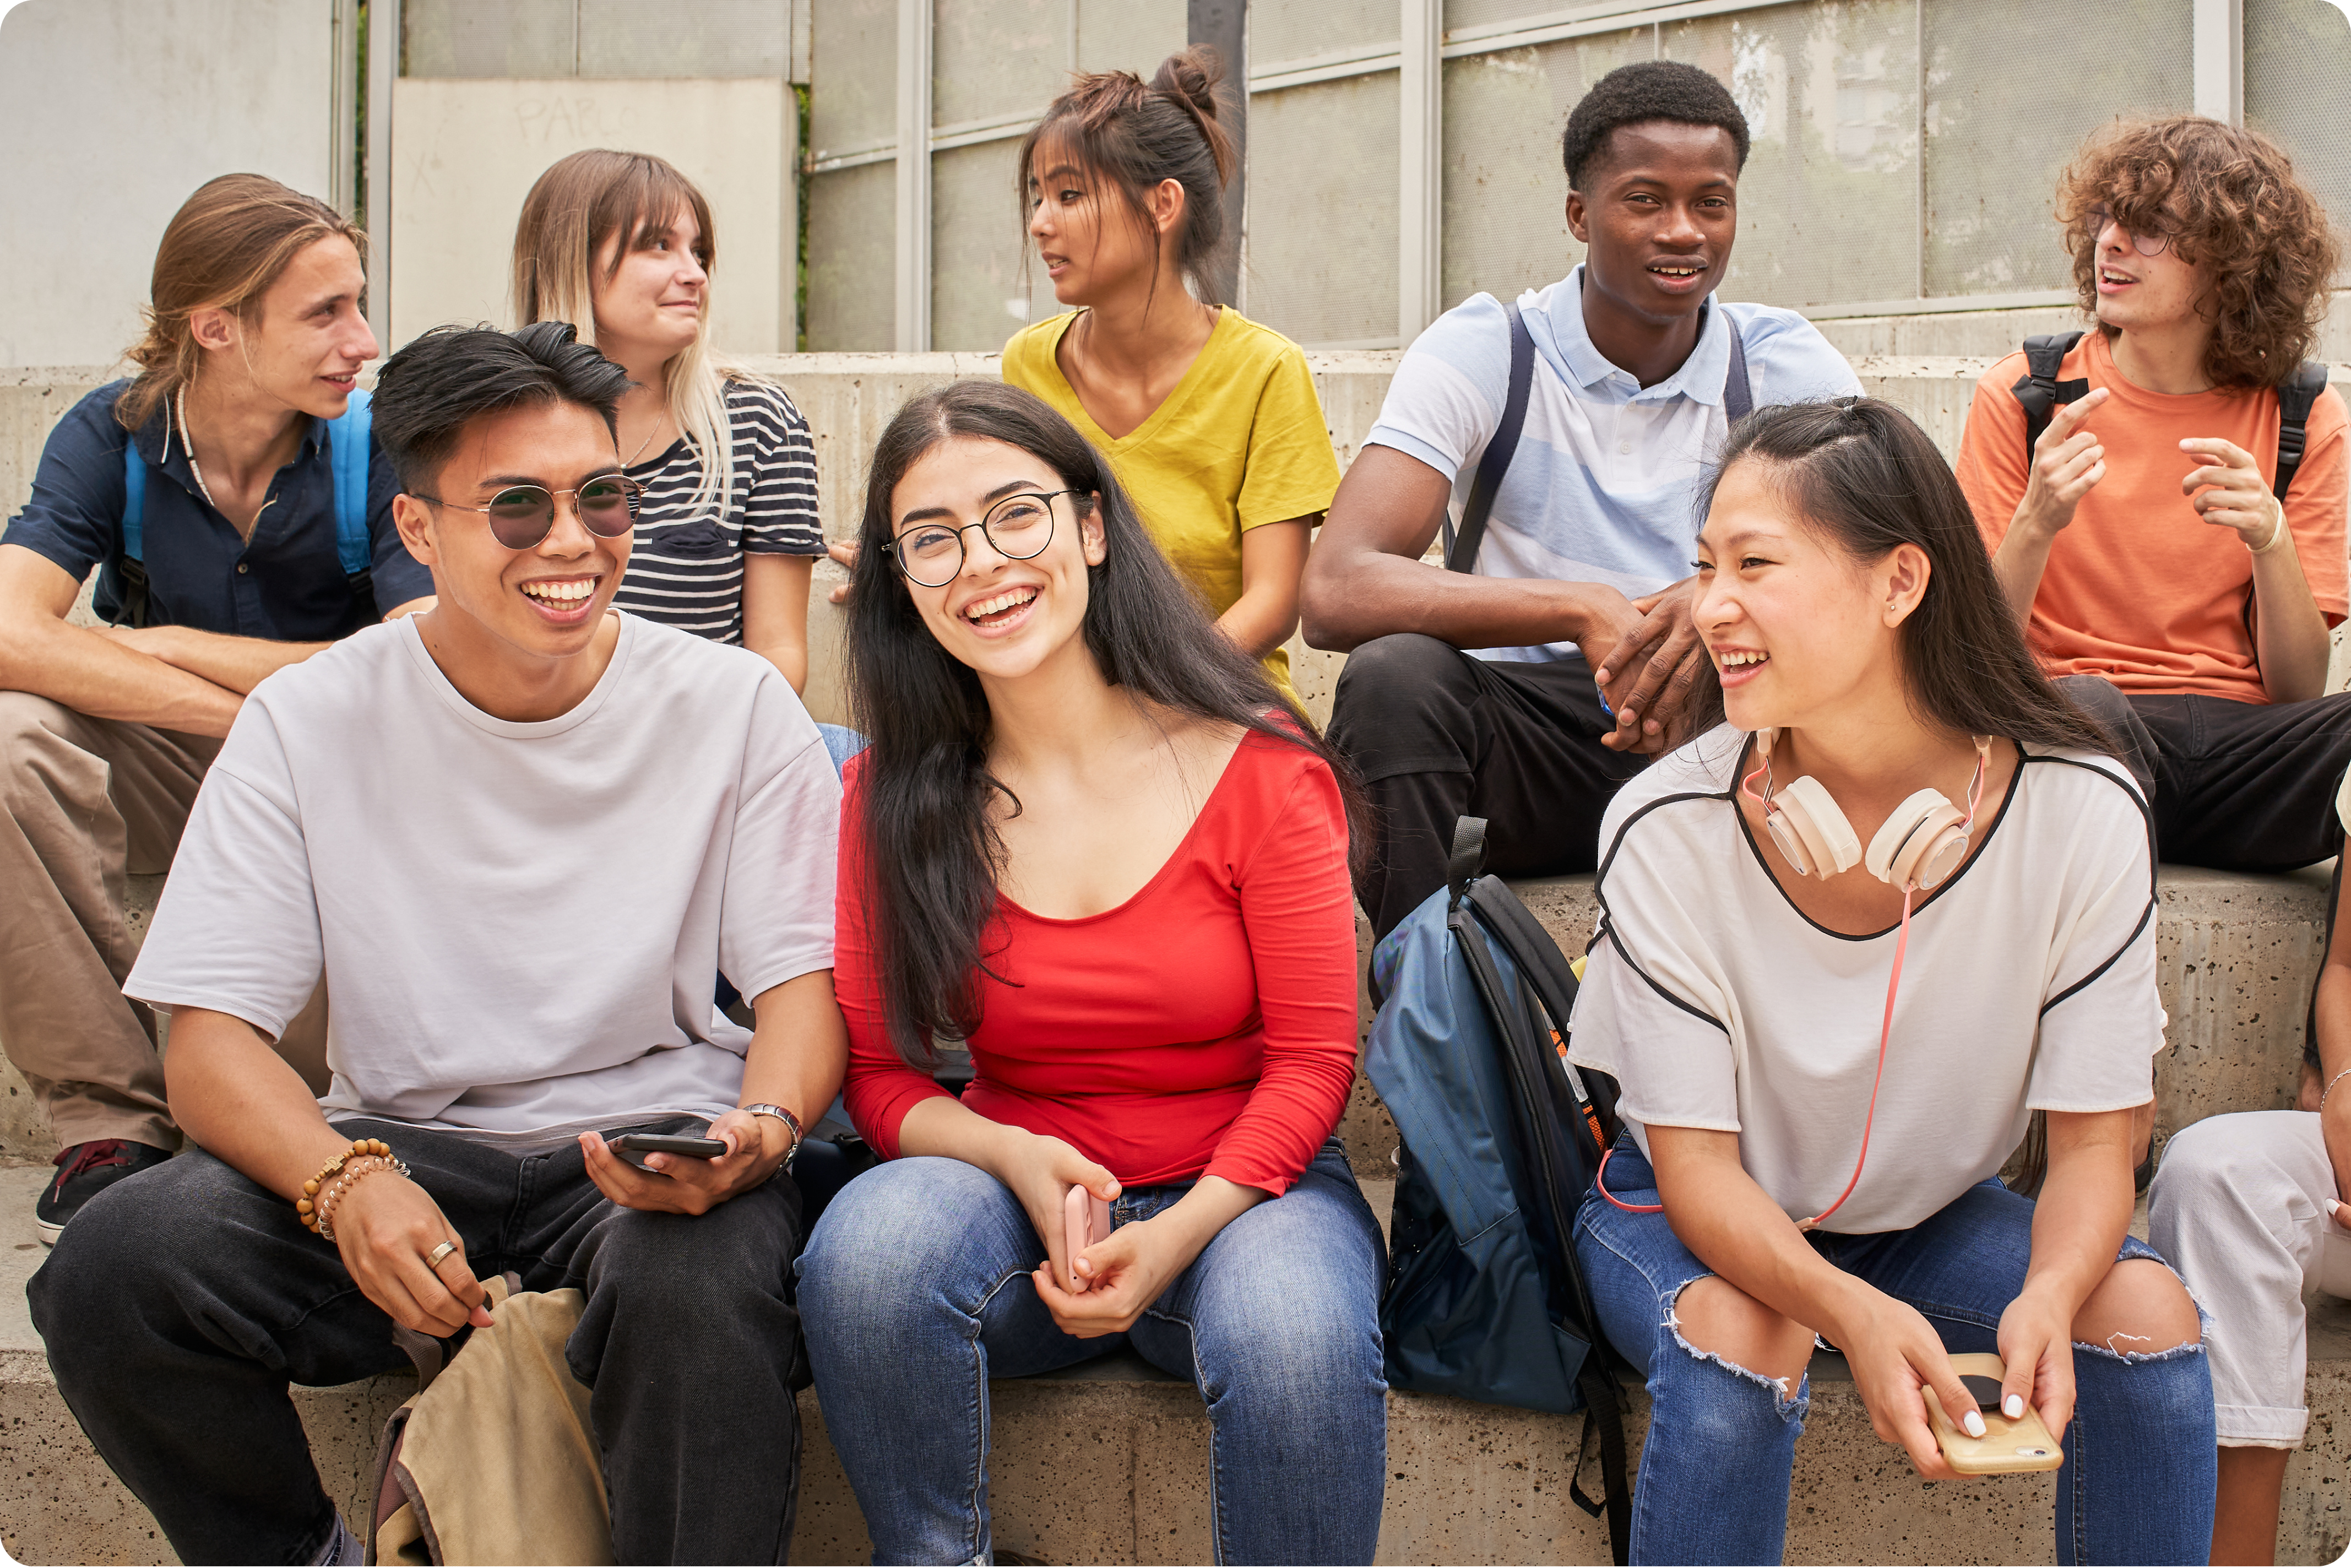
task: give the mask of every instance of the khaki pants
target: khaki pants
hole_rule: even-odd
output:
[[[169,1149],[180,1141],[167,1106],[153,1014],[120,992],[138,949],[123,913],[127,876],[167,872],[200,785],[221,742],[134,724],[88,717],[50,700],[23,693],[0,692],[0,1047],[26,1081],[61,1145],[118,1137]],[[326,999],[323,984],[277,1048],[316,1090],[323,1089]]]

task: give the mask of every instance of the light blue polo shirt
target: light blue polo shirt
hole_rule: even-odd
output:
[[[1860,392],[1859,382],[1844,359],[1800,313],[1711,299],[1698,344],[1677,373],[1649,388],[1601,355],[1585,330],[1580,298],[1583,267],[1518,301],[1538,356],[1520,449],[1496,497],[1474,570],[1482,575],[1606,583],[1635,598],[1690,575],[1705,466],[1728,432],[1723,398],[1732,327],[1740,332],[1754,407]],[[1452,509],[1457,524],[1484,449],[1500,422],[1508,390],[1510,350],[1507,315],[1494,296],[1480,293],[1447,312],[1416,339],[1401,361],[1367,443],[1394,447],[1454,477]],[[1576,656],[1575,644],[1471,650],[1481,658],[1536,662]]]

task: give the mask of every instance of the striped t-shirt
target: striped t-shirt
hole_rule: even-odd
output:
[[[695,507],[703,462],[697,446],[683,436],[658,457],[627,468],[627,475],[644,487],[630,560],[614,602],[621,610],[715,641],[739,644],[743,629],[742,600],[745,552],[817,556],[825,551],[818,512],[818,479],[809,423],[784,391],[771,382],[744,379],[726,382],[725,399],[733,434],[735,483],[730,505],[722,515],[715,498]]]

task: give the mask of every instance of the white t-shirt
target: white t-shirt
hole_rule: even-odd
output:
[[[622,614],[611,664],[587,697],[559,718],[529,724],[499,720],[465,701],[431,658],[412,619],[364,630],[256,687],[201,789],[128,993],[161,1007],[193,1006],[231,1014],[276,1037],[309,998],[324,968],[330,988],[329,1113],[360,1113],[534,1145],[661,1112],[713,1116],[736,1104],[749,1034],[714,1009],[714,977],[722,969],[747,997],[831,963],[840,784],[818,731],[787,681],[761,656]]]
[[[1637,598],[1690,575],[1706,469],[1728,432],[1725,393],[1731,329],[1740,334],[1753,408],[1860,392],[1860,384],[1844,357],[1799,313],[1761,305],[1710,300],[1694,350],[1674,374],[1648,388],[1601,353],[1583,326],[1581,265],[1565,278],[1518,298],[1536,356],[1520,444],[1497,495],[1473,570],[1481,575],[1604,583]],[[1365,444],[1387,444],[1455,478],[1451,509],[1458,525],[1485,448],[1499,426],[1507,402],[1510,351],[1507,315],[1494,297],[1481,292],[1448,311],[1415,340],[1398,366]],[[1541,662],[1580,656],[1575,643],[1475,650],[1482,659]]]
[[[2083,752],[2026,753],[2006,802],[1985,801],[1980,849],[1961,871],[1916,904],[1866,1164],[1855,1190],[1823,1228],[1854,1235],[1912,1228],[1998,1170],[2025,1133],[2030,1111],[2107,1112],[2147,1103],[2166,1019],[2157,991],[2152,831],[2137,792],[2116,763]],[[1616,795],[1603,821],[1599,925],[1573,1017],[1572,1061],[1614,1074],[1623,1088],[1619,1110],[1646,1152],[1648,1124],[1737,1132],[1743,1167],[1793,1219],[1820,1214],[1851,1178],[1867,1113],[1896,935],[1844,937],[1800,915],[1763,863],[1731,793],[1748,736],[1724,726],[1661,759]]]

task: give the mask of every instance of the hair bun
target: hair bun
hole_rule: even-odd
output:
[[[1217,117],[1217,89],[1225,80],[1225,68],[1217,52],[1210,45],[1194,45],[1165,59],[1150,83],[1155,89],[1180,98],[1204,118],[1212,120]]]

